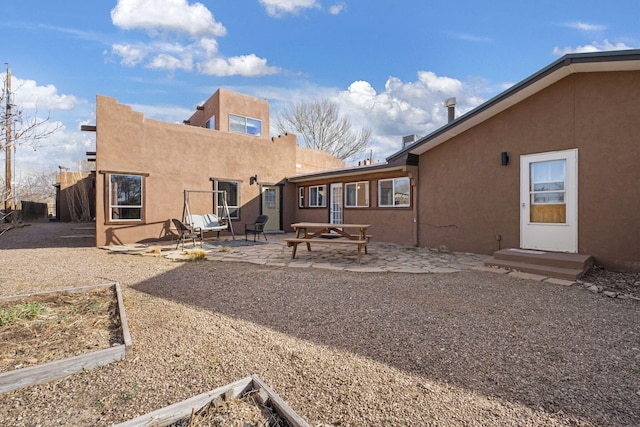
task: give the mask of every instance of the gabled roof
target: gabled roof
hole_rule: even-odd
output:
[[[621,71],[640,70],[640,49],[632,50],[597,52],[566,55],[546,67],[472,110],[387,158],[387,161],[391,162],[408,154],[419,155],[437,146],[479,124],[564,78],[572,74],[590,72]]]

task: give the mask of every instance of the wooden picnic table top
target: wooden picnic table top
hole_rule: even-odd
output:
[[[290,226],[295,229],[302,228],[322,228],[320,229],[328,228],[332,229],[339,228],[356,228],[365,229],[371,226],[370,224],[347,224],[349,223],[343,224],[319,223],[307,222],[302,222],[298,223],[294,223]]]

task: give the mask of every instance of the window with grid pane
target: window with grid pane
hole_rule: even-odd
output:
[[[215,183],[215,189],[219,191],[225,191],[225,193],[217,193],[216,204],[216,213],[219,218],[226,217],[226,213],[224,210],[224,197],[226,197],[226,201],[229,211],[230,219],[240,219],[239,204],[239,183],[234,181],[217,180]]]
[[[139,175],[109,174],[109,221],[139,221],[143,219],[143,177]]]
[[[326,207],[326,200],[325,196],[326,192],[326,185],[321,185],[319,186],[313,186],[309,187],[309,207]]]

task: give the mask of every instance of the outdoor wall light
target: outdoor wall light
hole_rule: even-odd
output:
[[[254,185],[253,184],[258,182],[258,178],[257,174],[255,175],[250,177],[250,180],[249,178],[250,185]]]
[[[509,157],[507,152],[506,151],[502,151],[504,152],[501,152],[501,165],[504,166],[508,165],[509,163]]]

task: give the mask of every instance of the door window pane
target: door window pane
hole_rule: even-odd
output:
[[[566,175],[566,159],[549,161],[530,163],[530,221],[536,223],[566,223],[565,185]]]

